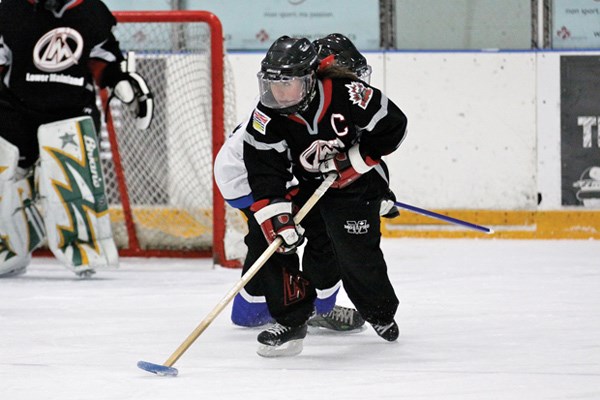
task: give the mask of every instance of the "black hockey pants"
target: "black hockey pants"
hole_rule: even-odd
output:
[[[36,162],[39,157],[39,148],[37,132],[40,125],[48,123],[81,116],[89,116],[93,119],[98,136],[100,127],[100,114],[94,103],[79,110],[64,110],[50,114],[51,113],[40,113],[25,109],[21,104],[10,104],[6,98],[0,98],[0,136],[18,148],[20,157],[19,166],[25,169],[30,167]]]
[[[307,321],[314,309],[313,303],[316,297],[316,292],[313,285],[299,269],[299,259],[296,253],[290,254],[274,253],[245,287],[250,295],[264,295],[271,315],[278,323],[288,326],[298,326]],[[268,247],[267,241],[252,212],[244,208],[244,212],[248,219],[248,233],[245,238],[245,242],[248,248],[243,270],[244,274]]]
[[[381,198],[387,190],[387,184],[372,170],[344,189],[329,189],[312,211],[318,211],[326,228],[346,293],[362,316],[371,323],[388,323],[394,318],[399,302],[388,276],[386,263],[380,248],[380,220],[379,211]],[[305,183],[300,185],[300,193],[310,197],[318,183]],[[306,234],[310,235],[314,227],[308,219],[302,226],[306,229]]]

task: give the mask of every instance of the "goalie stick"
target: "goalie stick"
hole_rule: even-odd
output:
[[[251,267],[233,287],[229,291],[224,297],[190,334],[165,362],[161,365],[143,361],[138,361],[137,366],[141,369],[162,376],[178,376],[178,370],[172,366],[204,331],[230,302],[255,275],[282,244],[282,239],[278,236],[254,263]],[[330,174],[324,180],[294,217],[295,223],[300,223],[305,216],[325,193],[336,179],[337,174]]]
[[[478,225],[465,221],[444,215],[437,213],[401,202],[397,201],[393,203],[398,207],[403,208],[427,216],[448,222],[467,227],[468,228],[490,234],[494,233],[493,229]]]

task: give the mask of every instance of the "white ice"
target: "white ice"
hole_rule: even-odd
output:
[[[302,354],[294,358],[266,359],[256,355],[258,329],[243,329],[230,324],[228,306],[175,364],[181,374],[177,378],[158,377],[135,367],[138,359],[161,364],[167,359],[239,279],[239,270],[213,268],[208,260],[144,259],[123,259],[120,270],[100,271],[92,280],[79,280],[52,259],[36,258],[26,274],[17,278],[0,280],[0,400],[125,400],[292,399],[600,399],[600,244],[595,241],[428,240],[408,239],[385,239],[383,245],[392,281],[402,302],[396,317],[402,332],[397,344],[382,341],[371,328],[355,334],[308,334]],[[349,305],[346,295],[341,294],[338,304]]]

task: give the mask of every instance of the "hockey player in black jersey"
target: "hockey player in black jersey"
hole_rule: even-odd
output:
[[[0,5],[0,145],[0,232],[0,275],[24,272],[32,250],[38,243],[31,243],[31,234],[41,241],[45,224],[51,251],[78,275],[90,275],[96,266],[116,265],[116,251],[108,223],[107,205],[100,176],[96,133],[100,127],[100,113],[96,106],[96,86],[110,89],[113,95],[135,110],[137,127],[146,128],[151,121],[153,105],[150,92],[144,80],[138,74],[125,72],[121,65],[124,58],[112,31],[116,24],[115,18],[101,0],[1,0]],[[34,167],[40,178],[40,192],[59,193],[58,202],[42,193],[41,198],[44,203],[43,225],[32,198],[21,197],[24,177],[32,176]],[[58,175],[71,177],[70,182],[59,185],[54,178]],[[45,149],[46,159],[41,157],[41,146]],[[83,181],[89,188],[81,187]]]
[[[311,229],[307,234],[308,240],[303,252],[302,269],[309,276],[317,291],[317,297],[315,301],[315,315],[309,319],[308,326],[330,329],[338,331],[361,331],[365,321],[356,310],[335,304],[338,292],[341,286],[341,280],[338,265],[323,224],[316,213],[311,213]],[[216,158],[214,168],[215,180],[228,204],[243,211],[247,215],[249,232],[245,240],[253,244],[244,261],[243,274],[252,266],[266,246],[262,233],[249,208],[253,201],[251,192],[247,179],[247,173],[243,158],[243,134],[245,130],[245,124],[241,124],[231,134],[220,150]],[[346,67],[357,74],[360,79],[369,82],[372,69],[366,59],[345,35],[334,33],[313,42],[318,51],[321,69],[333,63]],[[253,327],[260,326],[272,321],[261,286],[263,282],[253,278],[234,298],[231,313],[232,322],[237,325]],[[398,215],[398,211],[393,204],[395,197],[390,190],[389,195],[381,201],[380,213],[383,217],[392,218]],[[268,263],[296,264],[295,256],[274,254]],[[387,169],[381,168],[381,178],[388,184]],[[295,192],[292,186],[288,192],[290,196]],[[262,250],[260,243],[265,243]]]
[[[316,189],[325,174],[336,173],[338,179],[310,213],[317,213],[324,223],[340,267],[343,284],[349,297],[360,313],[384,340],[395,341],[399,333],[394,317],[399,302],[387,275],[387,269],[380,247],[380,203],[389,188],[376,172],[382,157],[396,150],[405,136],[407,120],[401,110],[378,90],[359,80],[350,71],[333,66],[317,71],[317,52],[309,40],[284,36],[274,42],[263,61],[258,75],[261,99],[246,127],[244,157],[251,189],[255,200],[252,209],[269,243],[279,236],[284,242],[282,251],[291,251],[302,242],[303,232],[292,220],[292,203],[286,199],[286,183],[294,176],[300,180],[299,205]],[[301,341],[306,333],[306,322],[312,312],[314,289],[309,279],[297,270],[283,272],[274,268],[260,270],[257,276],[269,284],[263,286],[269,307],[278,324],[257,336],[264,353],[289,341]],[[311,223],[308,215],[302,223],[307,233],[311,231]]]
[[[315,301],[315,315],[309,319],[308,325],[313,327],[356,332],[362,329],[364,320],[356,310],[335,304],[341,282],[336,258],[333,252],[323,222],[313,217],[310,224],[312,228],[307,234],[309,240],[304,248],[302,260],[302,268],[305,274],[309,275],[317,291],[317,297]],[[245,124],[241,124],[231,134],[220,150],[215,161],[214,170],[215,180],[228,204],[243,211],[249,219],[248,226],[250,230],[246,240],[264,242],[263,236],[253,217],[249,207],[253,202],[243,158],[243,134],[245,130]],[[372,70],[365,57],[359,52],[350,39],[340,33],[333,33],[312,42],[317,50],[321,69],[333,63],[346,67],[355,73],[359,79],[369,84]],[[231,320],[235,325],[252,327],[260,326],[272,321],[261,286],[263,282],[253,278],[234,298],[231,311]],[[380,214],[386,218],[395,218],[399,213],[394,204],[395,196],[390,190],[381,203]],[[262,252],[256,243],[244,260],[243,274],[251,267]],[[281,256],[275,253],[268,262],[278,262],[275,260],[282,257],[284,263],[290,263],[292,256]],[[379,171],[382,179],[389,185],[387,170],[383,162]],[[295,193],[292,188],[289,193]]]

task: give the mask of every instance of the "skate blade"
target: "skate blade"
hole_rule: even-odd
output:
[[[84,280],[91,279],[94,274],[96,273],[94,269],[83,269],[85,270],[77,271],[75,272],[76,276],[81,279]]]
[[[312,325],[308,324],[308,333],[318,335],[351,335],[362,332],[367,330],[367,326],[363,325],[357,328],[344,330],[332,329],[334,328],[323,326]]]
[[[8,271],[2,274],[0,274],[0,278],[9,278],[18,276],[22,275],[26,273],[26,267],[19,267]]]
[[[257,350],[257,354],[263,357],[269,358],[282,357],[288,357],[295,356],[301,353],[303,349],[303,339],[299,339],[295,340],[292,340],[283,344],[279,346],[272,346],[260,344]]]

